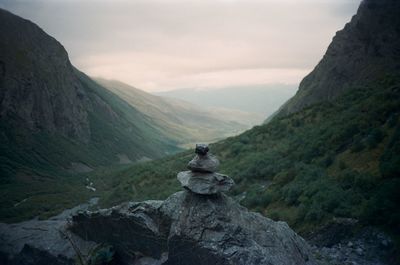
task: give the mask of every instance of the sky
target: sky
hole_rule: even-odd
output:
[[[268,84],[298,84],[304,76],[310,72],[323,56],[336,31],[341,30],[356,12],[360,0],[171,0],[89,0],[85,1],[71,0],[0,0],[1,7],[36,23],[49,34],[61,42],[68,52],[72,64],[90,76],[119,80],[136,87],[151,92],[186,88],[201,89],[210,89],[233,86],[250,86]]]

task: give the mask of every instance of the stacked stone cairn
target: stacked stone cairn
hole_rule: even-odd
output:
[[[196,154],[194,158],[188,163],[188,167],[189,171],[185,171],[178,173],[177,178],[181,184],[184,188],[189,190],[194,193],[204,195],[208,195],[217,194],[221,192],[226,192],[230,190],[234,184],[233,179],[228,176],[218,173],[216,173],[219,165],[218,159],[213,155],[208,153],[209,147],[205,144],[196,144],[195,152]]]

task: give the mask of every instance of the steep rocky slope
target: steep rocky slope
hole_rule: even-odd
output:
[[[150,118],[135,109],[73,68],[62,45],[35,25],[4,10],[0,10],[0,63],[1,67],[0,84],[0,113],[2,138],[1,143],[1,155],[3,162],[9,166],[9,171],[19,171],[20,167],[9,165],[16,162],[23,167],[60,167],[73,169],[72,162],[81,163],[91,168],[101,164],[110,164],[118,162],[118,154],[123,154],[133,161],[146,157],[155,158],[176,150],[174,141],[165,137],[160,128],[155,128]],[[2,166],[2,176],[7,177],[6,173]],[[84,156],[82,151],[87,151]]]
[[[73,67],[63,46],[31,22],[16,16],[4,10],[0,10],[0,188],[2,195],[0,200],[1,216],[15,217],[19,213],[27,214],[33,209],[48,209],[44,202],[52,204],[62,208],[65,203],[71,206],[82,200],[81,196],[70,196],[86,189],[83,177],[71,177],[77,173],[88,172],[98,167],[131,162],[151,158],[157,158],[178,151],[177,142],[167,136],[160,128],[155,125],[151,118],[134,108],[114,94],[96,83]],[[27,216],[38,215],[32,212]]]
[[[389,74],[398,74],[400,71],[400,18],[399,14],[400,6],[400,2],[396,0],[365,0],[362,1],[357,13],[348,24],[346,24],[343,30],[337,32],[328,48],[326,53],[322,59],[312,72],[303,79],[295,96],[286,103],[280,110],[280,115],[284,115],[298,111],[307,106],[323,101],[331,101],[350,90],[364,85],[377,80]]]
[[[64,49],[57,41],[46,34],[34,24],[13,15],[4,10],[0,10],[1,30],[0,48],[1,48],[0,73],[0,99],[1,103],[0,116],[2,120],[19,129],[25,129],[35,131],[45,131],[49,133],[58,133],[63,136],[77,139],[86,143],[90,138],[90,131],[87,112],[85,108],[85,92],[74,72],[73,68],[68,59],[68,55]]]

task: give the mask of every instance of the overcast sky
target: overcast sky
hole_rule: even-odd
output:
[[[355,13],[361,0],[193,0],[177,1],[157,0],[129,1],[115,0],[111,1],[45,0],[20,1],[16,0],[0,0],[0,6],[34,22],[62,43],[68,52],[71,60],[75,66],[89,75],[119,80],[148,91],[158,91],[182,88],[215,88],[219,87],[282,83],[287,84],[297,84],[320,60],[336,31],[342,28]]]

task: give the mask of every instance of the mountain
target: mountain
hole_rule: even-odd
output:
[[[176,98],[199,104],[201,102],[202,106],[215,107],[221,107],[231,109],[236,109],[248,112],[262,114],[264,119],[273,113],[286,101],[295,94],[297,87],[293,85],[275,84],[273,85],[234,86],[207,90],[205,89],[180,89],[155,93],[158,95],[166,97]]]
[[[162,131],[154,126],[151,119],[96,83],[73,67],[63,46],[32,23],[1,9],[0,14],[1,23],[0,56],[1,73],[0,88],[1,149],[2,165],[2,176],[14,175],[22,171],[24,167],[53,168],[61,167],[67,169],[72,168],[74,163],[83,164],[87,167],[117,163],[120,155],[134,161],[146,157],[155,158],[178,150],[174,141],[165,137]]]
[[[374,225],[386,229],[394,235],[399,233],[400,218],[398,209],[400,182],[400,74],[397,70],[399,46],[394,45],[400,40],[399,19],[392,14],[400,14],[400,2],[388,0],[364,0],[357,14],[337,36],[347,36],[334,38],[327,53],[314,71],[304,79],[297,95],[284,106],[280,114],[274,117],[269,123],[255,127],[238,136],[228,138],[211,146],[211,150],[220,158],[221,166],[220,172],[228,174],[234,178],[237,186],[232,194],[246,206],[259,211],[276,220],[284,220],[304,235],[311,236],[330,224],[344,219],[363,226]],[[156,161],[134,166],[115,175],[116,187],[102,195],[101,204],[112,205],[128,198],[143,199],[153,198],[158,199],[164,198],[179,189],[175,174],[186,167],[186,161],[192,156],[188,151]],[[377,40],[387,40],[378,50],[380,55],[362,48],[354,49],[354,57],[345,47],[368,47]],[[374,38],[357,38],[356,29],[366,28],[373,30]],[[355,231],[346,231],[340,235],[333,232],[330,242],[338,242]],[[340,82],[332,69],[343,69],[348,70],[348,77]],[[360,52],[365,57],[361,59],[368,77],[356,66],[360,61]],[[340,65],[333,58],[345,56],[339,50],[346,54],[347,61]],[[322,79],[309,77],[325,77],[324,83],[337,85],[325,87],[321,85]],[[310,94],[304,92],[304,84],[308,84]],[[337,52],[332,56],[332,47],[337,47]],[[328,98],[326,91],[333,91]],[[390,37],[384,37],[390,32]]]
[[[108,80],[98,78],[94,80],[102,86],[113,92],[139,111],[152,119],[153,124],[162,130],[167,136],[183,146],[191,145],[196,142],[212,142],[240,133],[254,125],[261,122],[263,116],[233,109],[209,108],[205,107],[202,101],[198,101],[198,105],[181,100],[153,95],[118,81]]]
[[[63,46],[36,25],[5,10],[0,9],[0,178],[0,188],[4,193],[0,201],[2,218],[18,216],[17,212],[30,217],[43,210],[43,202],[47,201],[46,211],[59,210],[77,203],[88,196],[93,188],[86,176],[95,169],[110,167],[158,158],[182,150],[183,145],[200,141],[211,142],[243,131],[252,125],[256,115],[233,110],[205,110],[201,107],[182,101],[154,96],[116,81],[94,80],[73,67]]]
[[[85,189],[83,177],[74,177],[75,173],[88,172],[98,167],[156,158],[181,150],[177,142],[170,138],[146,115],[142,113],[111,92],[101,86],[73,67],[63,46],[33,23],[0,9],[0,188],[2,192],[0,203],[4,215],[13,216],[20,202],[26,200],[33,205],[35,200],[40,204],[48,200],[50,204],[63,206],[63,202],[74,202],[80,198],[72,196],[77,192],[75,184],[81,182],[80,186]]]
[[[400,70],[400,43],[399,32],[400,30],[399,1],[394,0],[386,1],[362,1],[357,13],[350,22],[346,24],[343,30],[337,32],[325,55],[319,63],[311,73],[303,79],[295,96],[288,101],[280,110],[280,115],[284,115],[298,111],[313,104],[324,101],[331,101],[350,90],[363,85],[383,78],[387,75],[394,74],[398,74]]]

